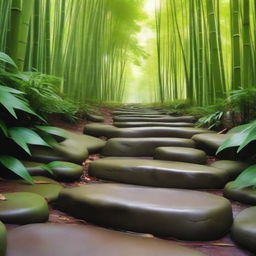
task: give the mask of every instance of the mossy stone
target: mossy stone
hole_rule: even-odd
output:
[[[6,238],[7,234],[6,229],[4,224],[0,221],[0,256],[5,256],[6,248]]]
[[[92,162],[89,167],[89,175],[105,180],[124,183],[139,185],[159,187],[172,188],[201,189],[212,189],[223,188],[228,180],[228,174],[224,170],[204,165],[160,160],[152,160],[133,158],[126,159],[128,158],[117,157],[113,158],[110,157],[97,160]]]
[[[22,192],[16,192],[12,193],[6,193],[2,194],[6,197],[6,200],[0,200],[0,220],[5,223],[16,224],[26,224],[31,223],[44,222],[48,220],[49,214],[48,205],[46,201],[43,197],[39,195],[34,193]]]
[[[232,186],[233,182],[228,182],[230,183],[227,183],[224,189],[223,194],[226,198],[236,201],[246,204],[249,204],[256,205],[256,189],[252,188],[253,187],[237,188],[233,188]]]
[[[63,189],[57,202],[57,206],[62,210],[72,214],[77,217],[81,218],[99,225],[139,232],[171,237],[187,240],[211,240],[220,238],[228,231],[232,223],[232,210],[229,201],[219,196],[213,195],[209,193],[188,190],[176,189],[151,188],[147,187],[119,184],[91,184],[73,188]]]
[[[195,147],[194,141],[190,139],[176,138],[155,138],[152,137],[148,138],[113,138],[108,140],[105,146],[102,150],[102,154],[106,156],[153,156],[156,148],[162,146],[167,146],[186,147],[191,148]]]
[[[51,202],[57,199],[59,195],[59,193],[62,189],[63,187],[58,182],[46,177],[36,176],[32,178],[36,181],[35,182],[34,184],[30,184],[24,180],[17,180],[1,181],[6,185],[10,187],[14,192],[28,192],[35,193],[41,196],[47,200],[49,202]]]
[[[205,152],[204,151],[192,148],[180,147],[159,147],[155,149],[154,155],[154,159],[162,160],[175,161],[192,163],[199,164],[206,164],[207,160],[207,156]]]
[[[231,235],[234,241],[238,243],[240,245],[248,250],[252,251],[255,255],[256,251],[256,217],[255,219],[256,213],[256,207],[251,207],[244,210],[238,214],[234,221],[234,223],[231,230]]]

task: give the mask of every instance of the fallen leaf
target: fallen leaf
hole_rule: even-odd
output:
[[[38,180],[40,181],[36,181],[33,183],[38,184],[51,184],[51,182],[47,181],[42,181]]]
[[[8,199],[2,194],[0,194],[0,201],[6,201]]]

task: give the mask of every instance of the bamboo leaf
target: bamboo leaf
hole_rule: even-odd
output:
[[[21,177],[31,184],[35,183],[34,182],[33,179],[30,175],[27,170],[21,162],[17,159],[11,156],[5,155],[0,155],[0,163],[5,167],[15,173],[19,176]]]

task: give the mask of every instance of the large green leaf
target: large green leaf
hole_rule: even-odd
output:
[[[256,140],[256,127],[252,127],[248,133],[247,137],[244,140],[240,145],[237,151],[238,152],[239,152],[247,145],[251,142],[255,140]]]
[[[231,133],[234,133],[234,135],[226,140],[218,149],[216,153],[217,154],[221,151],[227,148],[234,147],[238,147],[237,152],[238,153],[247,145],[251,142],[255,140],[256,140],[256,121],[253,121],[248,124],[238,126],[230,130]]]
[[[67,132],[63,129],[57,127],[49,126],[36,126],[36,128],[40,130],[49,134],[54,135],[65,138],[68,138],[69,137]]]
[[[31,154],[29,149],[27,144],[34,145],[49,146],[37,133],[30,129],[22,127],[13,127],[9,129],[10,138],[16,143],[29,154]]]
[[[15,110],[16,109],[18,109],[30,114],[34,115],[42,119],[39,115],[38,115],[31,109],[26,101],[18,97],[17,97],[8,91],[2,88],[0,88],[0,104],[1,104],[7,109],[9,113],[15,117],[17,120],[17,116]]]
[[[8,55],[3,52],[0,52],[0,61],[8,64],[16,68],[17,69],[18,69],[17,65],[15,63]]]
[[[249,131],[248,130],[244,130],[246,131],[243,131],[239,133],[235,134],[231,137],[224,141],[224,142],[218,149],[216,153],[217,154],[223,150],[227,148],[233,147],[237,147],[237,146],[241,145],[248,135]]]
[[[1,85],[0,86],[0,93],[2,91],[9,92],[15,94],[23,94],[25,93],[19,90],[17,90],[13,88],[7,86]]]
[[[11,156],[7,155],[0,155],[0,163],[8,169],[12,171],[30,183],[33,184],[33,179],[24,166],[19,160]]]
[[[0,119],[0,128],[3,133],[7,138],[8,136],[8,129],[4,121]]]
[[[236,179],[232,184],[232,187],[235,188],[241,188],[245,187],[256,186],[256,165],[252,165],[243,171]]]

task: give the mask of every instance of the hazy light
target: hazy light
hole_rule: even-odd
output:
[[[151,15],[152,13],[153,15],[156,7],[156,0],[147,0],[145,3],[144,7],[144,11]],[[159,1],[161,0],[157,0]]]

